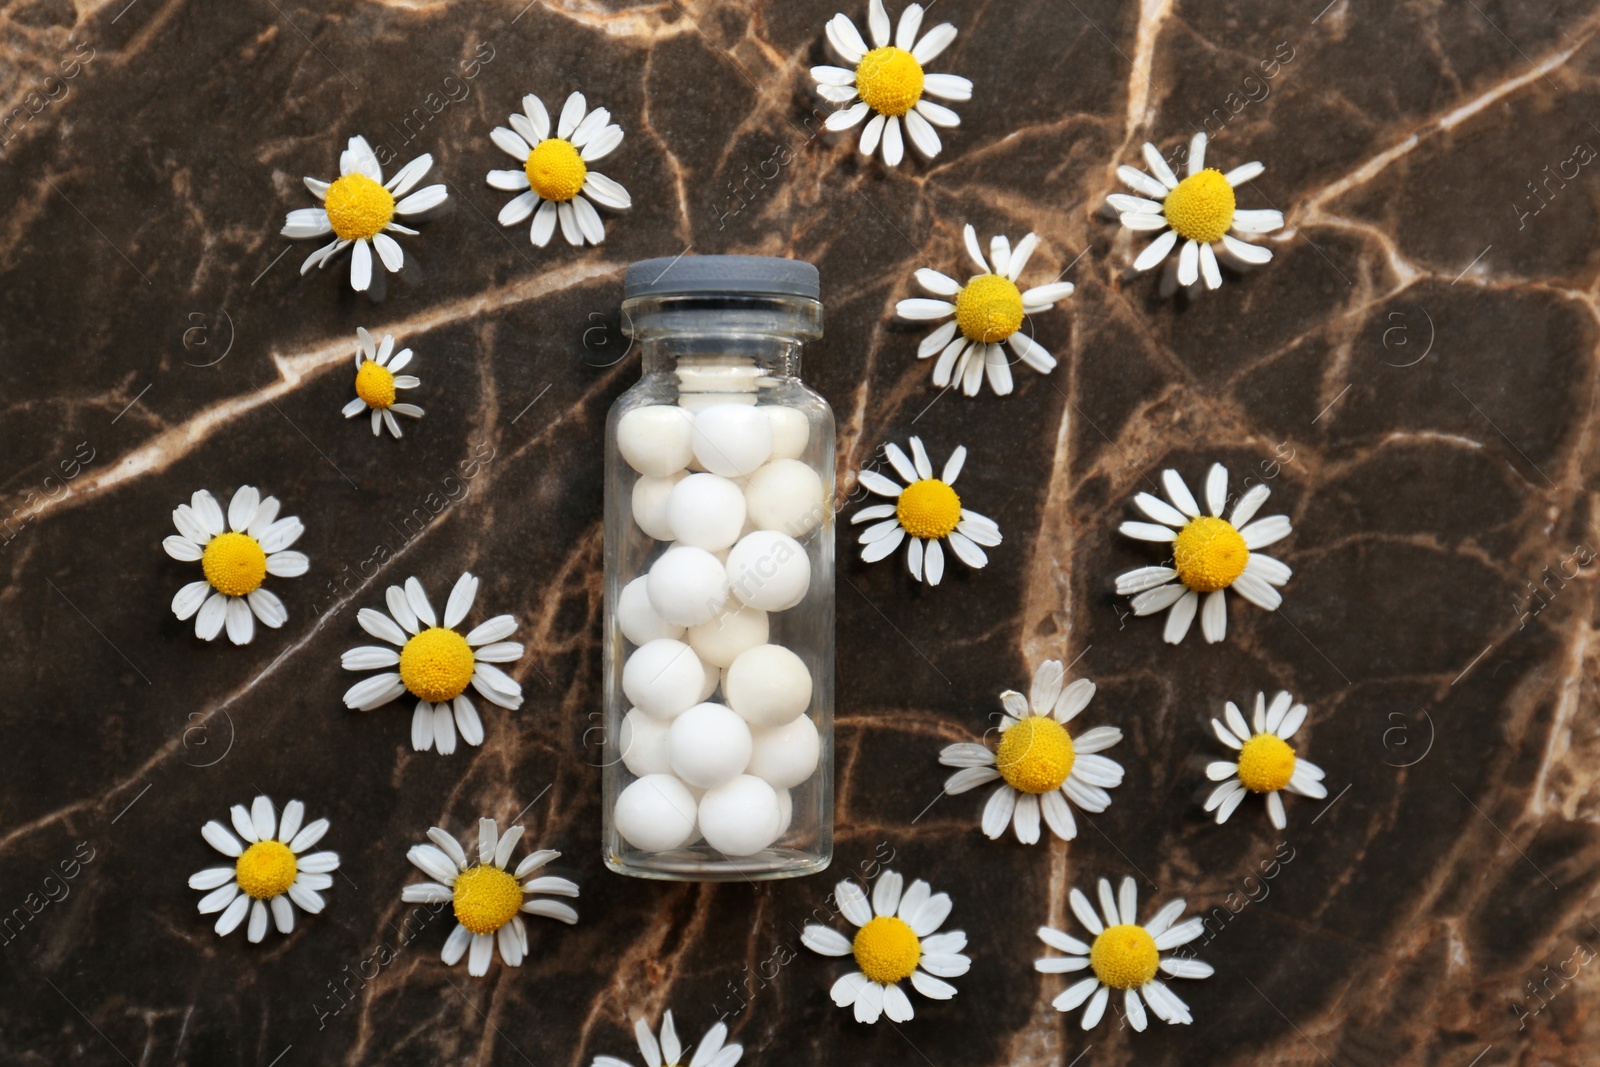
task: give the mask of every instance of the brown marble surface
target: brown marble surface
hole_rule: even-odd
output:
[[[814,130],[805,67],[824,60],[822,2],[449,0],[11,0],[0,9],[0,351],[7,387],[0,419],[0,636],[0,912],[14,918],[0,945],[0,1061],[9,1064],[585,1064],[601,1052],[635,1059],[628,1021],[671,1007],[691,1040],[724,1011],[751,1064],[1581,1064],[1595,1061],[1600,858],[1595,695],[1596,245],[1600,11],[1585,3],[940,1],[962,33],[939,65],[977,83],[939,160],[888,173]],[[601,430],[607,406],[638,374],[617,326],[626,263],[685,250],[797,255],[821,266],[828,322],[806,370],[839,414],[842,492],[883,441],[919,432],[937,454],[969,444],[962,494],[1006,531],[989,568],[926,590],[895,564],[862,565],[840,545],[837,856],[828,876],[763,886],[650,884],[607,874],[598,853]],[[1296,570],[1276,617],[1234,602],[1226,644],[1169,646],[1111,594],[1113,575],[1151,556],[1114,532],[1132,496],[1169,464],[1196,480],[1214,458],[1269,484],[1296,531],[1276,552]],[[465,567],[484,576],[480,604],[521,618],[523,710],[488,714],[488,744],[447,758],[410,751],[407,709],[345,712],[340,651],[363,642],[354,612],[412,573],[440,591]],[[1072,845],[987,842],[976,829],[982,793],[938,802],[940,746],[981,734],[997,696],[1053,656],[1100,683],[1093,718],[1121,726],[1127,781]],[[1111,1017],[1088,1036],[1049,1006],[1064,981],[1032,972],[1037,924],[1070,925],[1066,889],[1131,872],[1147,902],[1175,895],[1230,916],[1199,951],[1216,976],[1180,985],[1196,1022],[1134,1034]],[[446,920],[400,939],[406,849],[427,828],[523,812],[531,836],[582,884],[580,925],[536,924],[529,963],[476,981],[438,962]],[[1147,137],[1170,149],[1208,125],[1214,162],[1268,164],[1243,201],[1286,211],[1273,264],[1194,300],[1160,300],[1154,278],[1125,274],[1136,245],[1097,209]],[[974,961],[957,997],[902,1026],[858,1026],[826,996],[842,965],[799,949],[798,928],[838,878],[884,857],[951,894]],[[1078,293],[1034,328],[1063,363],[1048,379],[1020,370],[1014,396],[940,397],[913,352],[922,331],[890,322],[919,265],[959,271],[964,223],[1045,239],[1028,278],[1066,274]],[[579,86],[628,133],[605,169],[635,197],[599,249],[535,248],[496,225],[489,133],[528,91],[555,102]],[[200,643],[167,605],[192,572],[160,552],[172,508],[200,486],[224,494],[257,484],[305,520],[310,575],[276,583],[291,619],[245,648]],[[306,278],[278,227],[357,131],[407,157],[430,150],[452,200],[405,245],[408,266],[379,304],[348,291],[342,264]],[[262,791],[328,816],[344,865],[325,913],[259,945],[215,937],[184,880],[215,860],[198,827]],[[1219,704],[1283,686],[1311,704],[1305,753],[1328,771],[1329,802],[1291,799],[1283,834],[1251,803],[1218,829],[1199,810]],[[427,415],[396,443],[342,419],[355,326],[389,331],[416,349]],[[1292,849],[1268,883],[1246,877]]]

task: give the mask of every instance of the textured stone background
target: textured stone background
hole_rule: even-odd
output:
[[[725,1011],[752,1064],[1581,1064],[1593,1057],[1600,916],[1594,625],[1596,242],[1600,11],[1552,2],[939,0],[962,34],[937,65],[977,83],[939,160],[886,173],[815,130],[807,82],[833,2],[408,0],[12,0],[0,9],[0,350],[7,385],[0,422],[0,569],[0,911],[38,910],[0,945],[0,1059],[9,1064],[587,1064],[596,1053],[631,1055],[630,1018],[672,1007],[691,1040]],[[837,857],[829,876],[775,885],[658,885],[608,875],[599,861],[597,706],[602,416],[638,372],[616,327],[623,266],[682,250],[799,255],[822,267],[829,327],[806,369],[839,414],[842,494],[884,441],[919,432],[937,454],[969,444],[963,496],[1007,533],[989,568],[926,590],[894,565],[863,566],[840,546]],[[1158,621],[1127,619],[1111,578],[1150,554],[1114,534],[1132,496],[1169,464],[1194,479],[1213,458],[1271,486],[1297,530],[1276,552],[1297,570],[1276,617],[1235,603],[1226,644],[1163,646]],[[488,744],[447,759],[409,751],[407,710],[346,713],[338,653],[361,640],[354,612],[412,573],[440,591],[465,567],[485,577],[479,604],[523,619],[522,712],[488,714]],[[1101,685],[1089,718],[1122,726],[1127,782],[1071,846],[988,842],[975,828],[981,795],[939,801],[939,746],[981,734],[998,693],[1056,656]],[[1216,977],[1179,984],[1196,1022],[1134,1035],[1111,1017],[1088,1036],[1048,1007],[1063,979],[1033,973],[1037,924],[1067,925],[1066,889],[1131,872],[1145,901],[1182,894],[1195,909],[1239,908],[1200,950]],[[399,944],[406,848],[427,828],[526,810],[528,829],[583,885],[580,926],[535,925],[532,960],[478,982],[437,962],[446,920]],[[1243,202],[1287,212],[1272,265],[1191,302],[1158,299],[1155,278],[1125,276],[1134,246],[1097,207],[1147,137],[1170,149],[1209,120],[1217,163],[1267,162]],[[859,1027],[825,995],[842,965],[799,950],[798,929],[837,879],[891,854],[893,867],[952,893],[975,960],[956,997],[902,1026]],[[964,223],[1045,239],[1027,278],[1065,273],[1079,292],[1032,328],[1064,362],[1048,379],[1022,370],[1011,398],[940,396],[913,355],[921,330],[890,323],[919,265],[959,271]],[[534,248],[496,225],[489,133],[529,90],[555,102],[576,86],[612,111],[629,136],[605,167],[636,199],[599,249]],[[191,572],[159,551],[171,508],[203,485],[222,495],[248,481],[304,517],[311,574],[278,584],[291,621],[244,648],[202,645],[167,607]],[[406,247],[408,268],[376,305],[329,272],[305,278],[277,228],[357,131],[404,157],[431,150],[453,199]],[[327,912],[260,946],[214,937],[184,879],[215,859],[197,829],[261,790],[329,816],[344,865]],[[1211,713],[1279,686],[1310,702],[1306,754],[1328,770],[1329,803],[1292,799],[1285,835],[1252,803],[1219,829],[1200,812]],[[427,416],[397,443],[340,419],[356,325],[391,331],[417,350]],[[461,498],[408,534],[403,518],[453,492]],[[399,957],[367,982],[353,977],[384,944]],[[1293,850],[1266,886],[1246,876]],[[46,880],[76,855],[77,878]]]

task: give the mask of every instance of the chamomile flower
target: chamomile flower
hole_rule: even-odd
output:
[[[610,112],[603,107],[589,111],[582,92],[574,92],[565,101],[552,137],[550,117],[543,103],[531,93],[523,98],[524,113],[509,115],[510,129],[498,127],[491,132],[493,143],[519,162],[519,169],[489,171],[487,181],[493,188],[520,193],[501,209],[497,220],[504,226],[516,226],[533,216],[530,233],[533,246],[545,247],[559,222],[564,237],[572,246],[603,243],[605,228],[594,204],[618,210],[631,208],[631,198],[624,186],[588,167],[613,151],[624,137],[621,127],[610,122]]]
[[[941,389],[958,382],[966,396],[977,395],[986,372],[995,395],[1008,395],[1014,389],[1010,361],[1000,344],[1007,343],[1015,355],[1038,372],[1046,375],[1057,365],[1054,356],[1021,330],[1025,316],[1046,311],[1075,291],[1073,283],[1055,282],[1020,291],[1016,281],[1039,242],[1031,231],[1012,248],[1007,238],[998,234],[991,239],[989,260],[985,259],[973,226],[964,226],[965,249],[980,272],[963,284],[929,267],[914,272],[919,283],[940,299],[916,298],[899,301],[896,314],[908,320],[936,320],[954,317],[924,338],[918,349],[919,360],[940,353],[933,372],[933,383]]]
[[[345,417],[350,418],[370,409],[372,433],[379,436],[385,424],[395,438],[403,435],[394,414],[417,418],[424,414],[423,409],[413,404],[396,402],[397,390],[416,388],[421,382],[416,376],[396,373],[410,362],[414,353],[409,347],[394,354],[394,338],[386,332],[381,343],[375,346],[371,334],[363,327],[357,327],[359,343],[355,358],[356,372],[354,387],[357,394],[342,410]]]
[[[882,0],[870,0],[869,29],[874,44],[870,50],[852,20],[841,12],[826,24],[826,35],[833,48],[852,67],[818,66],[810,69],[821,96],[831,102],[852,105],[829,116],[824,126],[832,132],[854,128],[870,115],[859,141],[860,153],[871,157],[881,146],[883,162],[892,168],[901,162],[904,147],[902,132],[925,157],[934,158],[943,147],[935,127],[956,127],[961,120],[953,110],[926,98],[930,96],[954,102],[971,100],[972,81],[956,75],[925,73],[924,66],[941,54],[958,35],[952,23],[941,23],[918,38],[925,9],[915,2],[904,9],[891,44],[891,22]]]
[[[983,568],[988,560],[982,546],[996,547],[1003,539],[996,523],[983,515],[965,509],[952,486],[965,461],[967,450],[959,445],[947,460],[940,478],[934,478],[930,459],[919,437],[910,437],[914,462],[896,445],[889,442],[884,451],[897,473],[909,483],[905,488],[873,470],[858,471],[859,483],[877,495],[895,499],[895,504],[870,505],[856,512],[851,523],[882,520],[867,528],[860,537],[863,561],[874,562],[891,554],[909,535],[908,564],[913,577],[936,587],[942,579],[944,568],[942,541],[947,541],[952,551],[971,568]]]
[[[1205,167],[1207,134],[1199,131],[1192,139],[1188,160],[1188,175],[1180,182],[1154,145],[1147,142],[1143,147],[1144,158],[1155,178],[1127,164],[1118,168],[1118,178],[1141,195],[1111,194],[1107,202],[1120,213],[1122,226],[1137,232],[1160,233],[1140,254],[1132,265],[1136,271],[1148,270],[1164,260],[1182,238],[1176,279],[1183,286],[1191,286],[1203,275],[1207,288],[1215,290],[1223,283],[1215,247],[1220,245],[1224,253],[1245,264],[1264,264],[1272,258],[1272,250],[1235,238],[1229,231],[1250,235],[1269,233],[1284,226],[1283,214],[1275,210],[1238,210],[1234,189],[1264,172],[1264,165],[1258,162],[1246,163],[1227,172]]]
[[[457,924],[441,950],[441,961],[452,967],[470,950],[468,972],[474,978],[486,975],[496,944],[505,966],[519,967],[530,949],[523,913],[575,924],[579,916],[572,906],[539,895],[578,898],[580,887],[566,878],[551,876],[528,877],[561,855],[553,850],[530,851],[512,871],[506,868],[524,831],[517,825],[500,834],[495,819],[480,818],[476,863],[471,863],[458,840],[440,827],[432,827],[427,834],[432,844],[417,844],[408,851],[407,859],[435,881],[406,885],[401,893],[404,903],[452,904]]]
[[[1288,742],[1306,719],[1307,706],[1295,703],[1289,692],[1279,691],[1268,706],[1264,693],[1258,693],[1253,714],[1253,731],[1249,729],[1239,708],[1230,700],[1225,707],[1226,724],[1214,718],[1210,720],[1217,738],[1239,754],[1235,759],[1211,762],[1206,769],[1207,778],[1221,782],[1205,802],[1204,811],[1216,811],[1216,823],[1223,824],[1249,793],[1265,794],[1267,813],[1276,829],[1286,829],[1286,815],[1281,794],[1284,790],[1315,799],[1324,799],[1328,793],[1322,782],[1324,771],[1302,758]]]
[[[946,781],[945,793],[955,795],[999,779],[1003,782],[990,796],[981,819],[983,831],[991,840],[1002,837],[1008,825],[1014,825],[1018,840],[1025,844],[1037,843],[1040,837],[1040,815],[1058,839],[1073,840],[1078,832],[1068,799],[1088,812],[1102,813],[1111,803],[1106,789],[1121,785],[1124,773],[1121,765],[1099,753],[1121,742],[1121,730],[1096,726],[1074,739],[1064,726],[1086,707],[1097,691],[1093,682],[1081,678],[1063,687],[1066,672],[1059,660],[1047,660],[1036,670],[1028,696],[1010,689],[1000,694],[1004,714],[999,727],[1001,739],[996,751],[977,743],[956,743],[943,749],[939,763],[960,769]]]
[[[1139,493],[1134,503],[1157,523],[1123,522],[1119,532],[1132,538],[1172,544],[1173,566],[1144,566],[1117,577],[1116,593],[1131,596],[1134,615],[1143,616],[1170,609],[1164,633],[1166,642],[1176,644],[1182,641],[1199,609],[1203,636],[1210,644],[1224,639],[1227,619],[1223,590],[1230,589],[1265,610],[1276,610],[1282,602],[1277,589],[1291,578],[1290,567],[1257,551],[1286,537],[1292,531],[1288,516],[1274,515],[1250,522],[1271,491],[1263,484],[1256,484],[1242,496],[1227,519],[1221,518],[1227,498],[1227,470],[1219,463],[1210,467],[1204,488],[1210,515],[1202,515],[1191,492],[1175,469],[1163,471],[1163,482],[1171,505],[1148,493]]]
[[[172,601],[172,610],[180,621],[195,617],[195,634],[206,642],[215,639],[225,626],[230,641],[239,646],[253,639],[255,618],[270,628],[282,627],[288,615],[279,597],[262,586],[267,575],[284,578],[301,576],[309,569],[305,554],[288,550],[303,533],[303,526],[297,517],[278,518],[280,503],[275,497],[262,498],[254,486],[240,486],[231,499],[226,516],[212,495],[203,489],[194,493],[189,504],[177,506],[172,515],[178,534],[164,538],[163,548],[171,558],[186,562],[200,561],[205,579],[182,586]]]
[[[189,888],[207,892],[197,906],[201,914],[221,913],[214,926],[217,934],[227,936],[249,916],[247,935],[250,942],[261,943],[268,929],[268,910],[280,934],[292,933],[295,923],[295,904],[308,913],[319,914],[326,905],[320,892],[332,886],[331,872],[339,868],[339,855],[330,851],[307,853],[330,829],[326,818],[302,826],[305,806],[297,799],[285,805],[280,819],[268,797],[258,796],[248,811],[242,804],[231,807],[231,821],[237,836],[214,819],[202,826],[202,835],[212,847],[235,862],[231,865],[204,869],[189,877]]]
[[[350,278],[353,290],[364,291],[370,287],[374,250],[382,266],[392,274],[401,270],[405,258],[401,247],[388,233],[414,235],[418,232],[394,220],[429,211],[447,199],[446,185],[437,184],[411,191],[432,166],[432,155],[423,154],[401,168],[388,182],[384,182],[378,160],[364,137],[354,136],[340,157],[340,176],[330,184],[308,176],[303,179],[310,192],[323,202],[323,207],[292,210],[288,215],[281,234],[294,239],[317,238],[332,233],[336,239],[311,254],[302,264],[301,275],[328,262],[337,254],[353,244]]]
[[[411,725],[414,750],[421,752],[436,747],[442,756],[455,752],[457,730],[468,745],[481,745],[484,735],[480,716],[466,691],[469,686],[493,704],[515,711],[522,703],[522,686],[494,664],[519,660],[525,651],[522,644],[505,640],[518,626],[512,615],[495,616],[463,635],[455,629],[472,608],[479,585],[479,578],[465,572],[450,592],[441,626],[418,578],[412,577],[402,586],[389,586],[385,593],[390,615],[366,607],[358,613],[358,623],[367,633],[397,647],[361,646],[343,653],[342,667],[354,671],[396,667],[352,685],[343,697],[347,707],[366,712],[409,693],[418,700]]]
[[[664,1015],[659,1042],[644,1019],[636,1019],[634,1026],[635,1036],[645,1067],[677,1067],[682,1061],[684,1050],[675,1028],[672,1013],[669,1009]],[[724,1045],[728,1031],[724,1023],[718,1022],[708,1030],[688,1063],[688,1067],[733,1067],[742,1057],[743,1047],[739,1044]],[[597,1055],[591,1067],[634,1067],[626,1061],[606,1055]]]
[[[1103,924],[1086,895],[1075,887],[1070,894],[1071,910],[1094,938],[1090,945],[1051,927],[1040,927],[1036,933],[1045,944],[1070,955],[1038,959],[1034,965],[1040,973],[1068,973],[1091,968],[1094,974],[1071,985],[1051,1002],[1058,1011],[1068,1012],[1089,1001],[1080,1021],[1084,1030],[1092,1029],[1102,1018],[1112,990],[1122,990],[1125,1017],[1135,1030],[1144,1031],[1147,1025],[1146,1004],[1154,1015],[1170,1024],[1190,1024],[1193,1020],[1186,1004],[1157,977],[1158,972],[1173,977],[1200,979],[1213,975],[1213,967],[1197,960],[1161,955],[1164,951],[1192,942],[1205,931],[1199,916],[1173,925],[1187,907],[1181,898],[1167,903],[1144,926],[1137,923],[1137,889],[1133,878],[1125,877],[1115,898],[1109,880],[1099,879],[1099,901],[1106,920]]]
[[[919,879],[902,893],[903,879],[897,872],[882,871],[874,887],[870,907],[864,890],[852,880],[839,882],[834,897],[843,916],[858,928],[851,939],[823,925],[809,924],[803,929],[802,943],[819,954],[835,957],[853,955],[858,969],[838,979],[829,993],[839,1007],[853,1006],[856,1021],[873,1024],[883,1014],[893,1022],[906,1022],[914,1016],[911,1002],[898,983],[908,979],[915,990],[929,999],[949,1000],[957,989],[941,979],[965,975],[971,963],[964,951],[967,936],[961,931],[937,933],[953,906],[947,893],[932,894],[929,884]]]

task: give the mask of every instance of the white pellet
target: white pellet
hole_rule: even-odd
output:
[[[638,473],[658,477],[666,477],[686,467],[692,458],[692,421],[679,406],[655,405],[632,409],[620,417],[617,427],[617,443],[620,454]]]

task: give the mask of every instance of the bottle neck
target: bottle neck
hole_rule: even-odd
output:
[[[799,378],[803,343],[821,336],[821,304],[813,299],[739,294],[677,294],[629,299],[623,306],[625,330],[640,348],[644,375],[677,375],[683,387],[692,391],[748,391],[762,380]]]
[[[745,336],[732,338],[669,335],[642,338],[640,342],[642,372],[647,375],[675,374],[682,379],[694,378],[708,382],[723,377],[730,382],[755,380],[759,378],[799,378],[803,345],[798,339],[768,336]]]

